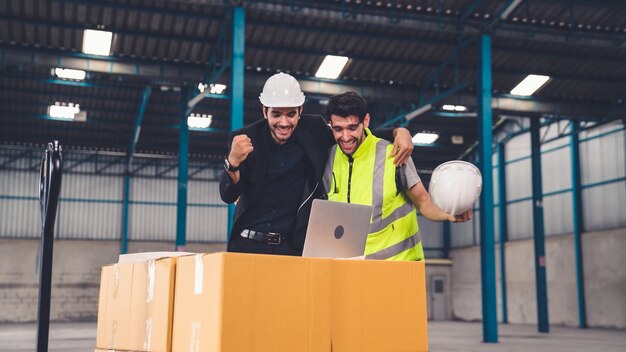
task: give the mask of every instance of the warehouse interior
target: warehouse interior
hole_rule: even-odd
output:
[[[609,343],[602,351],[626,349],[626,153],[626,3],[618,0],[278,0],[256,1],[232,0],[27,0],[0,2],[0,289],[0,350],[22,351],[8,337],[16,325],[32,329],[37,316],[42,221],[39,184],[42,155],[48,143],[56,139],[62,147],[63,175],[55,232],[50,320],[90,336],[85,343],[93,349],[101,266],[116,262],[119,254],[149,251],[224,252],[233,209],[220,199],[218,185],[231,131],[263,118],[259,95],[267,78],[281,71],[296,77],[306,97],[302,113],[324,116],[329,96],[353,90],[367,99],[373,128],[405,127],[415,136],[412,158],[427,189],[433,169],[449,160],[466,160],[481,168],[484,189],[473,209],[473,220],[464,224],[434,223],[418,215],[426,259],[427,308],[431,329],[431,350],[444,350],[455,338],[444,322],[470,323],[465,340],[493,344],[505,351],[513,335],[522,346],[532,340],[542,350],[559,350],[536,336],[558,336],[557,341],[589,336]],[[345,60],[336,73],[324,76],[319,69],[324,61],[334,58]],[[536,88],[523,92],[520,82],[538,80]],[[473,350],[461,342],[457,350]]]

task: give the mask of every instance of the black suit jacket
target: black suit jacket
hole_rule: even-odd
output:
[[[247,211],[259,192],[259,188],[266,174],[269,161],[271,140],[268,136],[270,132],[266,119],[262,119],[231,133],[229,140],[229,149],[232,144],[233,136],[244,134],[250,138],[254,149],[240,166],[240,181],[234,185],[227,172],[223,172],[220,181],[220,194],[223,201],[227,203],[233,203],[239,198],[235,211],[233,225],[228,247],[230,251],[235,243],[238,250],[254,253],[276,253],[271,245],[262,244],[242,237],[236,232],[243,230],[237,225],[241,215]],[[302,147],[313,172],[308,175],[303,189],[294,232],[290,237],[286,238],[286,246],[281,245],[280,254],[295,255],[301,255],[313,199],[325,199],[326,195],[322,185],[322,178],[328,156],[328,149],[335,144],[332,132],[321,116],[312,116],[302,115],[293,134]],[[377,131],[377,135],[389,140],[393,139],[392,129]]]

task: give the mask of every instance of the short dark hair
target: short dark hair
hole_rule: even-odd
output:
[[[359,122],[363,122],[365,117],[368,112],[367,104],[366,100],[355,92],[347,92],[330,97],[327,107],[327,118],[329,122],[332,115],[336,115],[344,118],[353,115],[359,117]]]

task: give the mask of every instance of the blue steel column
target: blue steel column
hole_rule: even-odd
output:
[[[129,222],[129,207],[130,185],[130,171],[126,171],[124,175],[123,186],[123,196],[122,233],[121,250],[121,254],[125,254],[128,253],[128,244]]]
[[[574,244],[575,248],[577,286],[578,298],[579,324],[579,328],[587,328],[586,315],[586,304],[584,286],[584,276],[582,242],[582,234],[584,230],[584,220],[582,210],[582,192],[581,181],[579,141],[578,125],[578,121],[572,121],[572,126],[573,130],[570,139],[571,165],[572,199],[573,221]]]
[[[537,311],[538,317],[538,331],[547,333],[549,330],[549,324],[547,294],[546,263],[545,254],[545,242],[544,225],[543,202],[542,179],[540,140],[540,130],[541,124],[538,116],[531,118],[531,149],[532,177],[533,221],[536,279]]]
[[[478,112],[480,163],[483,180],[483,188],[480,200],[481,254],[481,275],[483,336],[484,342],[497,343],[498,338],[495,266],[494,219],[492,141],[492,110],[491,106],[492,94],[491,55],[491,39],[489,35],[481,35],[479,51],[478,105]]]
[[[503,323],[508,323],[507,295],[506,284],[506,261],[505,244],[508,240],[508,222],[507,211],[506,180],[506,163],[505,144],[498,144],[498,161],[499,209],[499,243],[501,282],[502,320]]]
[[[183,85],[180,92],[179,125],[179,145],[178,168],[178,183],[177,214],[176,243],[175,249],[178,251],[183,251],[186,244],[186,226],[187,204],[187,191],[188,169],[189,132],[187,122],[187,104],[189,97],[189,88]]]
[[[122,232],[121,249],[121,254],[126,254],[128,250],[129,222],[130,185],[131,171],[134,153],[139,139],[143,117],[144,117],[152,90],[151,86],[147,86],[143,91],[142,100],[138,114],[135,120],[135,124],[129,147],[125,169],[123,185]]]
[[[231,104],[231,121],[230,125],[231,131],[241,128],[243,124],[244,96],[244,56],[245,34],[245,10],[242,6],[233,7],[232,48]],[[229,240],[232,227],[235,207],[235,204],[228,204],[227,236]]]

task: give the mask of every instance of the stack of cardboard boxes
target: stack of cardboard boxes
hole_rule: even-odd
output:
[[[132,263],[104,266],[102,273],[98,319],[97,348],[106,351],[243,351],[309,351],[313,352],[362,351],[428,351],[424,263],[325,259],[227,253],[215,253],[162,258]]]

